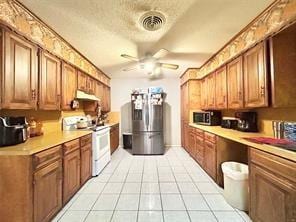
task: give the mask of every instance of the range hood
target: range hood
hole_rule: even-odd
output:
[[[99,101],[101,100],[94,95],[89,94],[79,90],[77,90],[76,93],[76,98],[74,99],[80,100],[95,101]]]

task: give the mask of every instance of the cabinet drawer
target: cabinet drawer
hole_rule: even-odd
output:
[[[213,143],[216,143],[216,135],[214,134],[210,134],[212,133],[205,132],[204,134],[205,140],[209,141]]]
[[[196,135],[203,138],[204,136],[204,131],[200,129],[197,129],[196,127],[195,131]]]
[[[196,144],[202,146],[203,146],[204,142],[204,138],[197,136],[196,137]]]
[[[93,143],[92,142],[92,135],[90,135],[92,134],[81,137],[80,142],[81,146],[85,146],[85,145]]]
[[[80,148],[80,146],[79,139],[74,139],[76,140],[73,140],[69,142],[63,144],[63,151],[64,155],[65,155]]]
[[[193,127],[189,127],[189,133],[195,134],[195,128]]]
[[[90,144],[86,144],[83,146],[81,146],[80,150],[81,148],[81,152],[88,150],[91,150],[92,149],[92,145]]]
[[[296,163],[277,156],[275,155],[270,154],[263,151],[258,150],[254,148],[250,148],[250,157],[251,163],[253,163],[266,169],[274,173],[290,180],[296,183]]]
[[[60,145],[38,153],[33,155],[33,166],[34,170],[36,170],[41,168],[61,158],[62,157],[61,152],[61,145]]]
[[[206,148],[214,150],[216,149],[216,144],[214,144],[211,142],[205,140],[204,143],[205,148]]]

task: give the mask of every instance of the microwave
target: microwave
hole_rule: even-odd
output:
[[[199,112],[193,112],[193,121],[195,124],[208,125],[212,126],[217,125],[221,125],[221,119],[222,115],[220,111],[201,111]]]

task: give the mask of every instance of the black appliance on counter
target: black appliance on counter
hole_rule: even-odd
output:
[[[197,124],[203,125],[207,125],[212,126],[221,125],[221,119],[222,115],[220,111],[201,111],[199,112],[193,112],[193,122]]]
[[[239,131],[246,132],[258,132],[257,123],[257,113],[255,112],[236,112],[235,115],[236,118],[238,118],[237,130]]]
[[[238,121],[238,119],[237,118],[229,117],[223,117],[221,123],[221,127],[224,128],[233,129],[237,129]]]
[[[14,145],[25,142],[27,140],[28,136],[28,124],[25,117],[0,117],[0,147]]]

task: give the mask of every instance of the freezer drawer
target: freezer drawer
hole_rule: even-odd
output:
[[[163,133],[161,132],[145,132],[135,133],[134,131],[133,136],[132,153],[135,154],[163,154],[164,152],[164,148]]]

